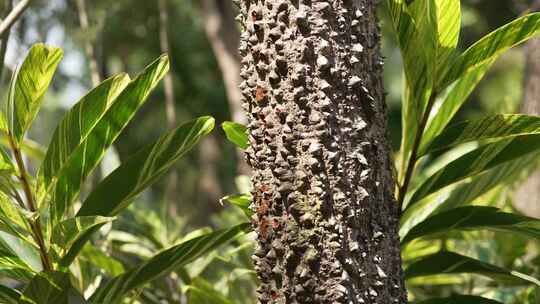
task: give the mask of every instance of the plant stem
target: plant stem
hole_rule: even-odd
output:
[[[417,160],[418,156],[418,152],[427,122],[432,108],[437,96],[437,92],[432,92],[429,99],[426,109],[421,122],[417,130],[409,159],[407,163],[404,179],[402,184],[399,188],[398,195],[398,202],[401,210],[403,209],[403,205],[404,201],[411,179],[413,175]]]
[[[9,143],[14,155],[19,171],[19,178],[22,184],[24,192],[26,196],[28,205],[27,208],[32,212],[37,212],[37,209],[34,200],[33,194],[31,189],[27,170],[22,157],[21,151],[17,144],[13,140],[12,134],[9,134]],[[46,270],[53,270],[52,264],[46,247],[40,223],[39,216],[35,220],[29,219],[28,220],[32,230],[34,239],[38,245],[40,251],[40,255],[43,266]]]
[[[31,0],[22,0],[13,9],[0,24],[0,36],[1,36],[12,27],[14,23],[18,20],[25,10],[29,7]]]

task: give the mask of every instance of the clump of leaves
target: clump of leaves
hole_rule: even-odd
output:
[[[455,284],[473,291],[471,295],[457,295],[433,298],[420,303],[428,304],[501,303],[494,299],[480,297],[492,291],[508,287],[526,289],[540,286],[540,281],[532,276],[456,252],[456,242],[463,238],[463,231],[489,231],[509,233],[540,240],[540,220],[504,211],[494,207],[497,195],[487,195],[498,189],[510,187],[522,173],[538,165],[540,157],[540,117],[521,115],[493,115],[477,120],[450,124],[453,118],[497,58],[507,50],[537,35],[540,31],[540,13],[530,14],[517,19],[485,36],[463,52],[457,51],[461,20],[460,0],[385,0],[403,60],[405,81],[402,116],[403,128],[401,148],[396,164],[398,179],[396,198],[402,209],[400,232],[405,269],[405,275],[411,296],[417,300],[424,300],[415,292],[417,286],[450,286]],[[248,145],[245,127],[234,123],[228,123],[222,126],[229,139],[242,149]],[[224,198],[245,210],[250,206],[250,193]],[[474,280],[467,275],[488,277],[488,282]]]
[[[180,158],[213,129],[214,121],[211,117],[204,117],[185,123],[163,135],[154,142],[136,152],[98,184],[84,200],[80,201],[80,190],[85,180],[99,163],[107,150],[130,121],[168,70],[169,64],[167,56],[162,56],[153,62],[133,80],[126,73],[114,76],[104,81],[85,96],[63,117],[55,131],[36,173],[32,174],[24,155],[25,135],[37,115],[44,96],[62,56],[60,49],[40,44],[31,48],[26,58],[14,74],[10,86],[5,109],[0,118],[0,130],[7,139],[9,151],[0,148],[0,274],[15,281],[14,288],[0,286],[1,303],[119,303],[129,293],[141,288],[148,282],[192,261],[243,232],[245,225],[240,225],[223,231],[207,232],[195,238],[165,248],[139,265],[127,270],[98,250],[89,241],[94,233],[107,223],[114,221],[116,215],[126,208],[140,193],[160,177]],[[90,255],[94,257],[93,264],[109,274],[105,280],[90,290],[79,265]]]

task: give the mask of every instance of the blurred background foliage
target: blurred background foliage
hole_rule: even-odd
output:
[[[88,30],[81,30],[77,5],[75,0],[36,0],[11,32],[6,58],[6,68],[12,69],[33,43],[41,41],[61,47],[65,50],[65,57],[44,103],[44,108],[28,137],[41,144],[47,144],[54,128],[63,112],[78,100],[92,85],[88,60],[83,46],[89,41],[94,47],[100,73],[104,77],[123,71],[134,74],[161,53],[160,46],[158,1],[114,0],[92,0],[86,2],[89,21]],[[238,159],[235,149],[219,129],[177,165],[178,180],[168,202],[165,195],[166,178],[160,182],[137,201],[126,215],[109,228],[112,232],[103,244],[121,264],[128,265],[166,247],[196,235],[208,227],[219,228],[231,226],[243,218],[240,210],[220,204],[218,199],[228,194],[244,192],[247,186],[238,175]],[[222,71],[205,27],[203,0],[169,0],[167,5],[171,68],[178,122],[202,115],[211,115],[219,122],[231,119],[231,111]],[[192,289],[190,303],[224,303],[228,302],[208,302],[199,294],[214,295],[216,300],[223,296],[237,303],[253,303],[255,278],[250,265],[251,240],[249,236],[238,240],[190,266],[154,283],[155,287],[138,299],[144,303],[157,303],[161,300],[182,297],[188,289]],[[517,113],[522,102],[525,61],[524,48],[515,48],[499,59],[455,120],[478,118],[489,113]],[[540,276],[539,261],[530,255],[533,246],[526,239],[490,237],[488,232],[481,232],[489,235],[481,238],[473,233],[464,234],[452,240],[434,240],[423,249],[430,251],[435,246],[450,246],[479,259]],[[530,0],[462,0],[463,21],[460,47],[464,49],[483,35],[519,16],[533,4]],[[110,168],[102,168],[103,174],[111,171],[118,162],[146,143],[150,142],[167,129],[164,91],[159,88],[120,138],[108,158]],[[385,79],[389,112],[390,133],[395,151],[399,148],[402,75],[400,56],[385,11],[381,10],[385,64]],[[416,296],[444,296],[458,290],[446,287],[449,282],[442,278],[436,282],[432,277],[429,282],[423,281],[411,283],[410,289]],[[511,289],[484,295],[499,299],[506,303],[532,303],[533,290]],[[511,188],[497,189],[489,193],[495,205],[512,211]],[[452,288],[483,294],[481,288],[490,283],[478,278],[463,277],[463,282]],[[1,85],[3,94],[10,77],[4,77]],[[170,292],[177,286],[182,292]]]

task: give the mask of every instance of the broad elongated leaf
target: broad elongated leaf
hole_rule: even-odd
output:
[[[490,60],[475,68],[468,73],[464,75],[442,94],[436,100],[435,104],[430,113],[426,128],[422,137],[422,146],[428,145],[434,137],[438,135],[447,125],[455,115],[481,80],[492,65],[495,60]]]
[[[112,217],[92,216],[78,216],[80,217],[75,217],[59,222],[53,229],[51,235],[51,239],[52,243],[57,245],[64,250],[69,250],[73,244],[78,239],[88,231],[96,227],[99,227],[106,223],[113,221],[115,219]]]
[[[182,125],[176,129],[162,136],[154,143],[139,151],[103,180],[88,197],[79,211],[77,216],[90,216],[94,215],[109,216],[115,215],[122,209],[126,207],[129,202],[158,178],[164,174],[176,161],[192,148],[214,128],[214,119],[210,117],[202,117]]]
[[[17,143],[21,142],[25,133],[29,128],[35,118],[40,107],[44,95],[53,77],[55,71],[62,57],[63,53],[61,49],[40,44],[35,44],[30,50],[24,61],[14,76],[11,84],[8,98],[7,121],[9,131]]]
[[[425,181],[413,194],[408,203],[407,208],[415,204],[423,198],[447,186],[472,176],[480,174],[499,165],[515,160],[537,151],[540,149],[540,135],[524,135],[490,144],[485,145],[473,151],[468,153],[447,165],[446,167],[440,170]]]
[[[20,292],[14,289],[1,285],[0,286],[0,303],[9,304],[19,304]]]
[[[26,288],[21,297],[20,303],[29,304],[57,304],[61,303],[74,304],[82,304],[86,303],[82,295],[71,285],[69,273],[57,272],[42,272],[35,276]]]
[[[39,173],[46,191],[50,190],[51,186],[55,184],[55,180],[59,174],[66,166],[70,165],[69,158],[78,155],[73,153],[88,144],[87,139],[89,135],[93,132],[115,100],[130,82],[129,76],[122,74],[107,79],[87,94],[69,111],[64,116],[55,131],[53,135],[45,156],[40,168]]]
[[[79,192],[82,183],[100,161],[108,147],[110,146],[146,100],[148,96],[168,70],[169,65],[168,56],[162,56],[152,63],[122,91],[113,103],[99,119],[94,122],[94,126],[86,135],[81,143],[76,146],[57,173],[51,179],[43,178],[43,191],[39,191],[46,195],[50,193],[52,203],[50,207],[52,226],[60,220]],[[72,113],[74,118],[79,114]],[[68,122],[72,120],[67,118]]]
[[[424,301],[418,302],[418,304],[504,304],[494,300],[481,297],[477,296],[459,295],[460,296],[455,296],[444,298],[437,298],[431,299]]]
[[[419,155],[421,155],[445,149],[467,142],[488,139],[497,139],[509,137],[514,137],[523,135],[540,134],[540,117],[517,114],[509,115],[499,114],[486,117],[479,120],[462,122],[452,125],[447,128],[438,136],[434,139],[428,147],[421,147]]]
[[[459,78],[485,63],[490,61],[499,56],[505,51],[512,47],[524,42],[538,34],[540,31],[540,13],[533,13],[517,19],[492,32],[481,39],[469,48],[450,66],[448,71],[439,83],[438,87],[443,88]]]
[[[443,212],[430,217],[421,223],[415,226],[402,240],[402,244],[406,244],[411,241],[417,238],[437,233],[446,233],[455,230],[470,230],[483,229],[521,234],[525,236],[540,239],[540,220],[516,214],[501,212],[498,208],[482,206],[466,206]]]
[[[0,249],[8,253],[24,262],[24,264],[20,264],[21,268],[25,268],[31,271],[38,272],[42,270],[42,266],[40,256],[37,248],[30,243],[13,235],[0,231]]]
[[[148,282],[173,270],[189,263],[229,241],[245,230],[250,224],[242,224],[229,229],[213,232],[190,240],[163,251],[141,265],[113,279],[107,283],[99,287],[90,299],[90,303],[107,303],[111,304],[118,303],[123,297],[128,292],[143,285]]]
[[[516,160],[499,165],[488,171],[474,177],[470,180],[459,184],[454,187],[450,187],[423,199],[409,208],[402,214],[399,234],[402,238],[407,234],[410,229],[423,221],[431,215],[469,204],[482,195],[500,185],[505,184],[511,184],[517,180],[529,167],[534,167],[534,164],[540,154],[536,153],[532,153]]]
[[[242,149],[246,149],[249,145],[248,140],[247,128],[243,125],[238,123],[232,122],[223,122],[222,127],[229,141],[230,141]]]
[[[81,260],[84,260],[97,267],[101,269],[111,276],[117,276],[124,272],[124,268],[121,262],[118,261],[111,256],[108,255],[103,251],[88,243],[87,243],[81,252]]]
[[[438,253],[425,257],[410,265],[404,272],[405,279],[411,279],[417,277],[444,274],[460,274],[464,273],[481,275],[488,277],[493,280],[504,283],[519,283],[532,284],[540,286],[540,281],[527,275],[514,271],[507,270],[500,267],[449,251],[443,251]]]
[[[192,148],[206,135],[214,128],[214,119],[210,117],[203,117],[186,123],[164,135],[154,143],[140,150],[104,179],[89,195],[78,212],[76,216],[113,216],[129,205],[134,198],[166,172],[175,162]],[[73,245],[63,258],[60,264],[65,267],[69,265],[93,232],[100,228],[96,226],[83,233]]]

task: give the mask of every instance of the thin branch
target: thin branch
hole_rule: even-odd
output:
[[[0,86],[3,82],[3,78],[5,65],[4,63],[5,61],[5,57],[7,50],[8,41],[9,41],[10,32],[8,29],[0,38],[1,43],[0,50]],[[4,17],[9,14],[13,7],[13,2],[12,0],[8,0],[5,15],[4,13],[2,17]]]
[[[95,49],[92,42],[90,38],[86,38],[84,44],[85,52],[88,58],[89,62],[91,78],[93,86],[95,87],[100,84],[102,78],[99,71],[98,62]],[[81,29],[85,32],[89,32],[89,24],[88,17],[85,0],[77,0],[77,6],[79,18]]]
[[[2,22],[0,25],[0,37],[3,36],[6,31],[10,30],[10,29],[13,25],[21,16],[24,12],[29,6],[31,2],[31,0],[21,0],[8,15]]]
[[[37,210],[30,184],[29,176],[21,152],[20,147],[15,143],[11,134],[8,137],[10,146],[17,164],[19,171],[19,179],[23,187],[28,206],[27,207],[30,212],[37,212]],[[43,233],[41,227],[39,217],[35,220],[29,219],[29,223],[32,229],[33,237],[38,245],[40,251],[40,255],[43,266],[46,270],[54,270],[45,244]]]
[[[402,185],[399,187],[398,196],[398,202],[401,210],[402,210],[405,197],[409,187],[411,179],[414,173],[418,156],[418,149],[419,149],[426,125],[437,96],[437,92],[432,92],[427,105],[426,110],[422,118],[422,120],[417,130],[412,148],[411,154],[407,163],[406,171]]]

